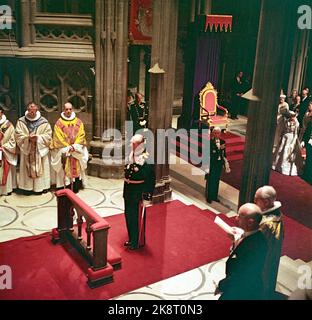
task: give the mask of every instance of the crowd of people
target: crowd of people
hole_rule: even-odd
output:
[[[86,136],[83,122],[76,115],[70,102],[64,104],[62,113],[52,129],[47,119],[42,116],[36,103],[30,102],[24,115],[18,119],[15,129],[4,113],[4,108],[0,106],[0,195],[10,195],[14,190],[25,195],[46,193],[52,186],[57,189],[67,187],[76,193],[83,188],[89,155],[87,148]],[[148,155],[145,149],[144,138],[141,134],[135,134],[131,140],[131,152],[125,168],[124,193],[126,225],[128,230],[129,240],[125,242],[125,246],[132,250],[137,249],[145,245],[145,218],[144,211],[145,207],[143,201],[150,201],[155,185],[155,176],[153,166],[147,163]],[[141,95],[137,94],[134,101],[129,103],[130,118],[133,122],[135,131],[147,127],[147,120],[143,119],[134,108],[140,108],[145,107]],[[17,178],[17,165],[19,169],[19,174]],[[138,116],[133,119],[134,115]]]
[[[14,189],[26,195],[46,193],[54,184],[58,188],[69,187],[76,193],[82,188],[89,156],[86,144],[86,140],[84,126],[82,122],[76,115],[70,102],[65,103],[63,110],[53,129],[47,120],[41,114],[36,103],[30,101],[24,116],[20,117],[17,122],[15,128],[11,122],[7,119],[4,113],[4,108],[0,106],[0,178],[1,182],[0,191],[0,195],[10,195]],[[19,167],[19,175],[17,180],[16,168]]]
[[[280,96],[280,102],[278,106],[277,124],[273,149],[273,161],[272,168],[277,171],[283,174],[293,176],[301,175],[308,183],[312,184],[312,99],[309,93],[309,88],[303,88],[301,96],[299,96],[297,90],[293,90],[286,102],[286,95],[282,94]],[[305,159],[304,161],[302,149],[305,149]]]

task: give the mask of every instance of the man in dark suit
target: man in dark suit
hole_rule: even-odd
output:
[[[155,175],[153,165],[147,163],[148,155],[145,149],[144,138],[141,134],[136,134],[131,139],[132,150],[129,157],[129,161],[125,168],[125,174],[123,194],[125,206],[125,215],[127,228],[128,232],[129,240],[124,243],[125,246],[132,250],[134,250],[145,245],[145,226],[146,216],[144,210],[143,200],[151,200],[155,185]]]
[[[256,205],[248,202],[239,208],[237,221],[240,228],[244,230],[243,235],[233,243],[232,249],[229,257],[226,263],[226,278],[220,281],[216,290],[216,294],[221,293],[220,300],[259,300],[263,299],[263,291],[264,285],[262,276],[265,259],[267,252],[267,246],[265,238],[261,231],[259,229],[259,225],[262,218],[261,209]]]
[[[239,71],[233,81],[232,88],[232,98],[230,111],[231,115],[231,119],[238,119],[237,115],[240,111],[242,102],[242,100],[241,96],[243,95],[245,87],[243,79],[243,72]]]
[[[133,132],[135,133],[139,130],[143,130],[148,127],[148,116],[149,110],[148,106],[143,100],[143,95],[137,92],[134,96],[134,100],[129,103],[128,106],[128,112],[130,121],[132,121],[133,125]]]
[[[220,202],[218,198],[219,183],[223,166],[227,163],[226,156],[226,145],[224,140],[220,138],[221,136],[221,130],[219,127],[215,127],[212,131],[212,137],[210,141],[210,162],[209,173],[205,174],[206,184],[206,198],[209,204],[213,201]]]
[[[305,115],[308,110],[309,103],[310,101],[309,92],[309,88],[305,87],[302,91],[301,100],[299,111],[298,120],[301,128],[303,124],[303,119]]]

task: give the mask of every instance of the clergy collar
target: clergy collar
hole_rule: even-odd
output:
[[[281,202],[277,201],[275,201],[273,207],[268,209],[269,210],[262,211],[262,215],[264,215],[272,212],[280,208],[281,206]]]
[[[71,116],[69,118],[65,116],[64,112],[62,112],[61,115],[62,119],[67,121],[71,121],[75,119],[76,117],[76,116],[75,112],[72,112]]]
[[[6,116],[3,114],[1,120],[0,121],[0,125],[4,124],[7,120]]]
[[[32,119],[28,117],[28,111],[26,111],[25,114],[25,118],[29,121],[34,122],[32,121],[36,121],[41,117],[41,113],[38,111],[37,110],[35,118]]]

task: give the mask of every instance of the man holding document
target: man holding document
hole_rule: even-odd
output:
[[[239,228],[231,227],[227,228],[224,223],[220,225],[220,219],[216,218],[215,222],[229,234],[233,240],[233,245],[231,249],[230,255],[226,263],[226,278],[220,281],[216,290],[215,294],[221,293],[220,300],[260,300],[264,298],[263,293],[263,278],[262,276],[267,249],[265,237],[259,229],[259,225],[262,218],[261,210],[256,204],[248,203],[241,206],[238,212],[237,222]]]

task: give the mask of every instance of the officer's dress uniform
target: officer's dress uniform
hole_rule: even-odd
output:
[[[125,177],[123,193],[125,208],[125,216],[129,239],[130,240],[124,244],[131,249],[136,249],[145,245],[145,224],[146,216],[143,212],[143,200],[150,200],[155,187],[155,175],[153,165],[147,163],[148,155],[145,151],[138,156],[134,156],[132,152],[130,155],[130,163],[125,166]]]

